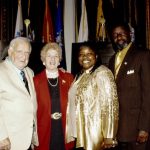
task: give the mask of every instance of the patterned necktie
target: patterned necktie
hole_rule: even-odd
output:
[[[26,77],[24,71],[21,71],[20,73],[21,75],[26,88],[30,94],[29,90],[28,83],[28,82]]]

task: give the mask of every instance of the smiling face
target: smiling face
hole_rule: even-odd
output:
[[[9,57],[14,65],[19,69],[21,70],[25,67],[27,66],[29,60],[30,52],[31,54],[30,46],[27,42],[23,41],[19,42],[17,42],[14,47],[10,47],[8,50],[8,53]]]
[[[119,50],[121,50],[125,48],[130,42],[131,41],[130,32],[126,30],[121,26],[119,26],[115,28],[114,29],[112,33],[112,36],[114,43]]]
[[[97,57],[94,51],[88,47],[82,47],[79,52],[78,59],[80,66],[84,69],[82,70],[87,70],[94,66],[96,62]]]
[[[47,70],[52,71],[50,72],[55,72],[56,71],[58,66],[59,66],[60,62],[60,56],[58,52],[59,51],[57,51],[53,49],[48,49],[46,53],[44,62],[43,62]]]

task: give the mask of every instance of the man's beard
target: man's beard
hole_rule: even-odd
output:
[[[125,43],[119,44],[120,43],[115,43],[115,48],[116,46],[117,50],[121,50],[127,47],[128,45],[128,43],[126,41]]]

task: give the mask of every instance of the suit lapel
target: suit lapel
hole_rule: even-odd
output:
[[[21,79],[20,79],[18,74],[16,70],[14,68],[13,64],[9,63],[8,60],[5,60],[4,62],[5,64],[7,69],[7,73],[10,74],[10,78],[13,83],[14,81],[14,86],[15,84],[18,88],[19,86],[21,91],[22,89],[29,97],[30,95],[27,90],[24,84]],[[31,74],[30,76],[28,72],[26,68],[25,70],[25,74],[27,75],[27,79],[29,83],[28,82],[29,88],[30,89],[32,89],[31,85],[33,86],[33,81],[32,84],[31,83]],[[33,90],[31,90],[32,92],[33,94]]]
[[[120,82],[118,81],[123,78],[123,76],[124,78],[126,74],[128,69],[129,69],[130,66],[128,65],[131,64],[134,53],[133,45],[131,45],[131,46],[127,52],[127,54],[126,54],[122,63],[118,72],[118,74],[116,78],[116,82]]]
[[[7,73],[11,75],[9,76],[11,81],[15,83],[13,84],[16,85],[18,87],[20,87],[20,90],[25,90],[23,91],[28,92],[25,86],[24,85],[24,84],[19,77],[18,73],[17,72],[14,68],[13,64],[9,63],[8,60],[5,60],[4,62],[7,69]]]

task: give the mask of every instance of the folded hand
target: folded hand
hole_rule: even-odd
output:
[[[0,150],[10,150],[11,146],[11,144],[9,138],[7,138],[1,141],[0,142]]]
[[[137,139],[138,144],[139,143],[143,143],[147,141],[148,140],[148,136],[149,136],[148,132],[144,131],[139,131],[139,133]]]
[[[109,139],[104,139],[104,141],[102,145],[102,146],[104,149],[107,148],[111,148],[116,146],[117,145],[117,141],[113,139],[111,139],[107,138]]]

